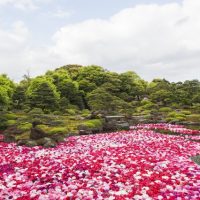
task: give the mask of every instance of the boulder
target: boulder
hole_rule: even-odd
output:
[[[81,129],[80,131],[79,129],[79,135],[88,135],[93,134],[92,130]]]
[[[15,137],[16,136],[10,135],[4,135],[4,137],[3,141],[7,143],[9,143],[16,142]]]
[[[25,144],[29,141],[27,140],[18,140],[17,143],[18,146],[27,145]]]
[[[44,131],[36,127],[32,127],[34,128],[31,128],[30,139],[35,140],[36,140],[46,137],[47,135]]]
[[[56,146],[56,142],[50,138],[46,138],[48,137],[44,138],[43,138],[45,142],[43,145],[43,146],[47,148],[51,147],[51,148]]]
[[[54,134],[49,137],[55,141],[55,142],[59,143],[64,141],[64,136],[60,134]]]
[[[27,140],[25,144],[27,147],[32,147],[37,146],[37,142],[33,140]]]
[[[200,165],[200,155],[198,155],[191,157],[191,160],[197,164]]]
[[[116,125],[117,129],[122,130],[129,130],[130,124],[127,122],[120,122],[122,123],[117,123]]]

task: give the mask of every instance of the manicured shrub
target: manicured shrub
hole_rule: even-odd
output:
[[[54,128],[49,128],[48,132],[47,130],[48,134],[52,135],[53,134],[66,134],[68,131],[66,127],[52,127]]]
[[[200,114],[193,114],[191,115],[187,115],[186,118],[187,121],[196,122],[200,122]]]
[[[38,128],[44,131],[45,132],[49,130],[49,127],[46,125],[40,124],[42,125],[37,125],[37,129]]]
[[[44,114],[43,110],[40,108],[36,108],[32,109],[29,113],[30,114],[38,114],[36,115]]]
[[[180,112],[183,114],[186,115],[191,115],[191,111],[185,110],[184,110]]]
[[[8,120],[16,120],[17,119],[17,115],[13,113],[8,113],[4,114],[4,117]]]
[[[67,109],[65,110],[67,115],[76,115],[77,114],[77,110],[75,109],[69,108],[71,109]]]
[[[25,132],[21,134],[16,136],[15,139],[18,140],[25,140],[30,138],[30,131],[26,131],[28,132]]]
[[[167,116],[172,118],[176,116],[178,114],[174,111],[172,112],[170,112]]]
[[[100,128],[101,128],[103,124],[102,121],[103,120],[98,119],[95,119],[86,121],[85,122],[81,124],[91,129]]]
[[[173,110],[169,107],[163,107],[158,110],[161,112],[165,112],[163,113],[171,112]]]
[[[83,111],[82,109],[81,116],[84,117],[88,117],[91,113],[88,109],[84,109]]]
[[[32,125],[31,123],[25,122],[26,123],[21,123],[20,126],[19,124],[17,128],[23,131],[27,131],[31,129]]]
[[[16,124],[18,122],[15,120],[9,120],[6,122],[7,126],[11,126]]]

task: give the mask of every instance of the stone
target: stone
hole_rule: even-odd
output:
[[[56,146],[56,142],[50,138],[46,138],[45,141],[46,141],[44,145],[43,146],[47,148],[52,148]]]
[[[33,140],[26,140],[28,141],[24,144],[28,147],[32,147],[37,146],[37,142]]]
[[[55,141],[55,142],[59,143],[64,141],[64,136],[60,134],[54,134],[51,136],[49,137]]]
[[[79,130],[79,135],[88,135],[93,134],[92,130],[85,130],[81,129],[83,130]]]
[[[18,140],[17,143],[18,146],[26,145],[26,144],[28,140]]]
[[[16,142],[15,137],[16,136],[10,135],[4,135],[4,137],[3,141],[7,143],[9,143]]]
[[[191,157],[191,160],[197,164],[200,165],[200,155],[198,155]]]
[[[34,128],[31,128],[30,139],[36,140],[46,137],[47,135],[44,131],[36,127],[32,127]]]

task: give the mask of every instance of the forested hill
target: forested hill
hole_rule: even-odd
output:
[[[115,72],[111,72],[99,66],[90,66],[68,65],[59,68],[53,71],[47,71],[46,74],[33,78],[26,76],[24,78],[19,84],[15,83],[4,74],[0,75],[0,110],[31,110],[34,108],[41,108],[44,112],[49,113],[54,112],[63,114],[67,110],[80,110],[87,109],[92,111],[96,111],[108,114],[125,114],[130,115],[133,113],[141,113],[146,114],[160,110],[164,112],[168,112],[174,109],[184,109],[196,112],[200,112],[200,82],[197,80],[188,80],[184,82],[171,83],[164,79],[155,79],[151,82],[148,82],[142,79],[134,72],[129,71],[121,74]]]

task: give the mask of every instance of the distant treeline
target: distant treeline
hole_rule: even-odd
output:
[[[110,72],[99,66],[90,66],[68,65],[59,68],[53,71],[47,71],[46,74],[33,78],[26,75],[20,83],[15,83],[4,74],[0,75],[0,111],[19,110],[29,111],[35,108],[39,108],[48,113],[56,112],[57,113],[64,113],[68,110],[80,110],[87,109],[91,111],[96,111],[108,114],[115,114],[119,113],[124,114],[129,114],[142,112],[146,113],[160,109],[160,108],[165,109],[169,108],[176,109],[190,109],[200,113],[200,82],[197,80],[188,80],[184,82],[170,82],[164,79],[155,79],[151,82],[148,82],[142,79],[134,72],[130,71],[123,73]]]

